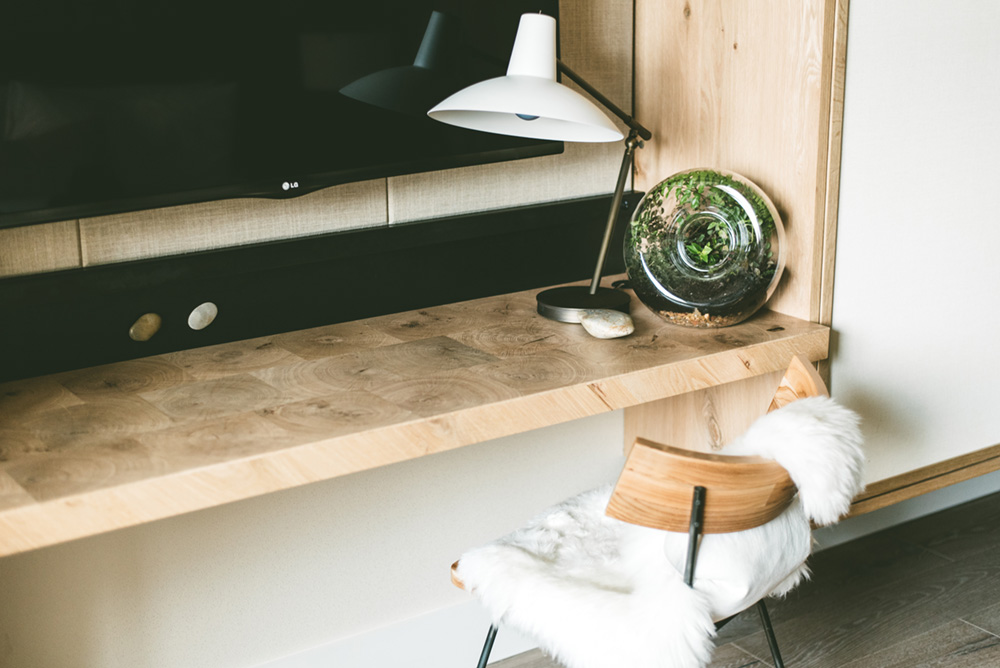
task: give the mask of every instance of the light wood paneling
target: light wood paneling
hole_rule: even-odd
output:
[[[885,479],[868,485],[865,491],[854,500],[850,511],[851,516],[860,515],[966,480],[1000,470],[1000,445],[995,445]]]
[[[636,116],[651,128],[655,138],[636,157],[636,184],[644,190],[677,171],[698,167],[725,168],[747,176],[767,192],[781,213],[787,234],[788,267],[770,306],[776,310],[814,321],[819,316],[830,123],[834,0],[776,0],[764,3],[753,0],[640,0],[636,5]]]
[[[792,389],[784,386],[785,379],[780,371],[627,408],[625,412],[625,442],[626,450],[636,438],[645,438],[695,451],[709,452],[718,450],[741,434],[764,413],[788,402]],[[814,367],[788,369],[791,375],[796,376],[799,387],[808,387],[820,394],[828,394],[825,384]]]
[[[783,372],[773,372],[730,383],[722,384],[626,408],[624,429],[626,450],[636,438],[645,438],[691,450],[709,452],[721,449],[724,445],[743,433],[753,422],[767,411],[777,388],[782,381]],[[663,331],[664,339],[661,346],[672,342],[680,345],[694,337],[703,336],[704,330],[671,326]],[[702,343],[702,347],[740,341],[742,336],[731,328],[716,331],[711,337],[715,343]],[[810,380],[822,385],[822,380],[817,377]],[[776,323],[768,326],[781,327]],[[767,321],[758,321],[764,326]]]
[[[84,219],[80,220],[81,242],[84,265],[95,265],[302,236],[358,227],[386,224],[385,183],[382,179],[336,186],[288,200],[248,199],[232,199]]]
[[[817,321],[829,325],[832,321],[836,249],[836,233],[839,205],[842,143],[847,51],[848,19],[848,0],[837,0],[833,9],[832,33],[825,31],[832,41],[831,50],[830,85],[826,88],[829,92],[829,127],[826,166],[826,177],[824,222],[823,259],[819,316]]]
[[[741,434],[758,418],[766,412],[768,404],[782,376],[780,371],[742,381],[718,386],[629,408],[625,413],[625,443],[629,444],[639,437],[647,438],[691,450],[708,452],[721,449],[725,444]]]
[[[825,89],[829,91],[829,128],[826,164],[826,181],[823,226],[824,231],[818,318],[813,319],[823,324],[832,325],[833,313],[837,226],[839,210],[843,120],[844,115],[848,25],[848,0],[837,0],[833,9],[833,34],[826,33],[832,40],[830,65],[829,69],[830,85]],[[818,372],[830,384],[830,359],[818,362]]]
[[[0,278],[18,275],[44,272],[77,267],[81,265],[81,257],[77,221],[65,221],[55,223],[0,230]]]
[[[679,331],[681,341],[670,340],[676,329],[643,309],[635,308],[636,333],[620,340],[594,340],[580,327],[546,320],[534,313],[534,290],[260,339],[237,342],[0,385],[0,506],[0,556],[388,464],[776,371],[779,375],[796,353],[815,361],[827,353],[829,330],[825,327],[766,311],[724,333]],[[364,334],[341,345],[350,333]]]
[[[846,44],[847,0],[779,0],[763,3],[746,0],[639,0],[636,5],[636,115],[653,130],[654,138],[636,157],[636,187],[646,190],[673,173],[694,167],[715,167],[740,172],[761,186],[775,203],[785,224],[787,264],[781,283],[768,307],[807,320],[830,323],[831,314]],[[773,388],[773,379],[756,379],[626,410],[626,444],[639,435],[697,450],[716,449],[746,428],[762,411]]]

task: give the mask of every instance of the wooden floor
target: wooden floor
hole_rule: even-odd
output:
[[[1000,668],[1000,493],[820,552],[810,560],[814,578],[782,601],[768,602],[785,665],[789,668],[915,668],[925,666],[956,668]],[[720,632],[712,668],[763,668],[773,665],[755,611],[743,614]],[[534,651],[497,663],[497,668],[553,668],[558,665]]]

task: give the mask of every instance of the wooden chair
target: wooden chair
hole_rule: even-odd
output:
[[[792,502],[797,490],[788,472],[775,461],[759,457],[729,456],[682,450],[639,438],[635,443],[607,504],[606,515],[627,523],[668,531],[688,533],[684,582],[690,588],[693,584],[699,545],[703,534],[738,532],[761,526],[780,516]],[[825,384],[807,360],[796,356],[792,361],[773,397],[767,412],[775,410],[801,398],[828,395]],[[755,604],[777,668],[782,668],[783,664],[764,600],[760,599]],[[477,667],[485,668],[497,633],[495,624],[490,629]],[[459,561],[452,565],[452,583],[464,589],[464,584],[456,573]],[[717,630],[732,619],[735,615],[716,622]]]

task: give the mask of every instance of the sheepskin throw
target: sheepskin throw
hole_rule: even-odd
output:
[[[604,515],[612,489],[608,486],[580,494],[552,508],[511,534],[461,556],[457,576],[488,610],[496,623],[511,626],[534,638],[543,650],[568,668],[695,668],[710,662],[716,621],[736,614],[767,595],[784,595],[809,574],[805,565],[811,546],[810,520],[821,525],[835,522],[848,511],[852,499],[861,489],[863,457],[857,416],[827,397],[800,399],[759,419],[741,438],[723,448],[722,454],[763,456],[778,461],[788,472],[800,491],[791,505],[777,519],[748,531],[704,535],[700,547],[693,589],[682,582],[688,535],[627,524]]]

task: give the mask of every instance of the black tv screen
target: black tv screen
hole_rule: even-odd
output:
[[[430,82],[411,92],[424,94],[432,87],[441,98],[468,84],[504,73],[520,14],[535,10],[556,16],[557,0],[487,2],[403,0],[0,0],[0,228],[232,197],[290,197],[339,183],[561,152],[562,144],[492,135],[441,124],[426,118],[425,109],[389,110],[350,98],[340,90],[372,73],[411,66],[421,48],[434,11],[446,19],[436,41]]]

